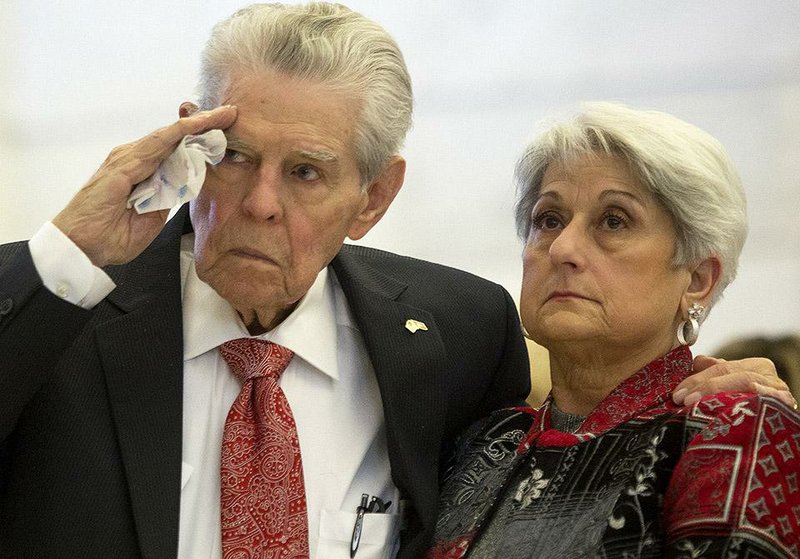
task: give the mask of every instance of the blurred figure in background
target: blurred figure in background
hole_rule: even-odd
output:
[[[722,359],[733,360],[754,357],[764,357],[770,359],[774,363],[778,376],[787,383],[795,398],[800,394],[800,334],[788,334],[781,336],[759,336],[736,339],[725,344],[714,352],[715,356]]]

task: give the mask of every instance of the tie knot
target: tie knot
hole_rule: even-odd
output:
[[[291,350],[280,345],[267,341],[250,338],[242,338],[225,342],[220,348],[220,353],[236,377],[243,383],[255,377],[268,376],[278,379],[288,365],[294,354]]]

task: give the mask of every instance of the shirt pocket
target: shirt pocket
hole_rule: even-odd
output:
[[[395,557],[399,543],[399,532],[401,524],[401,515],[385,513],[365,513],[363,520],[360,542],[354,559],[390,559]],[[323,510],[320,519],[320,531],[316,556],[321,559],[350,559],[350,547],[357,514],[333,510]]]

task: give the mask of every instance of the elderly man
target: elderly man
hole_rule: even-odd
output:
[[[339,5],[316,4],[300,7],[252,6],[216,26],[203,57],[200,109],[184,102],[177,122],[116,150],[66,208],[28,242],[0,247],[0,439],[4,440],[3,485],[0,495],[0,557],[146,557],[150,558],[353,557],[417,557],[429,540],[435,519],[440,454],[448,442],[471,421],[498,407],[521,403],[529,392],[528,363],[514,304],[503,288],[457,270],[344,243],[345,238],[360,239],[380,220],[402,185],[406,162],[397,154],[409,125],[412,105],[410,81],[397,45],[379,26]],[[139,215],[126,204],[133,187],[152,174],[183,137],[213,129],[225,129],[228,149],[222,162],[209,168],[202,192],[165,225],[167,210]],[[747,382],[747,373],[729,376],[729,383]],[[724,366],[703,374],[714,381]]]

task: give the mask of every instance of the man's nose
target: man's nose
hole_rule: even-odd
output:
[[[273,220],[283,215],[283,187],[282,174],[280,169],[266,165],[260,166],[254,179],[249,186],[242,201],[242,209],[253,218],[260,220]]]

